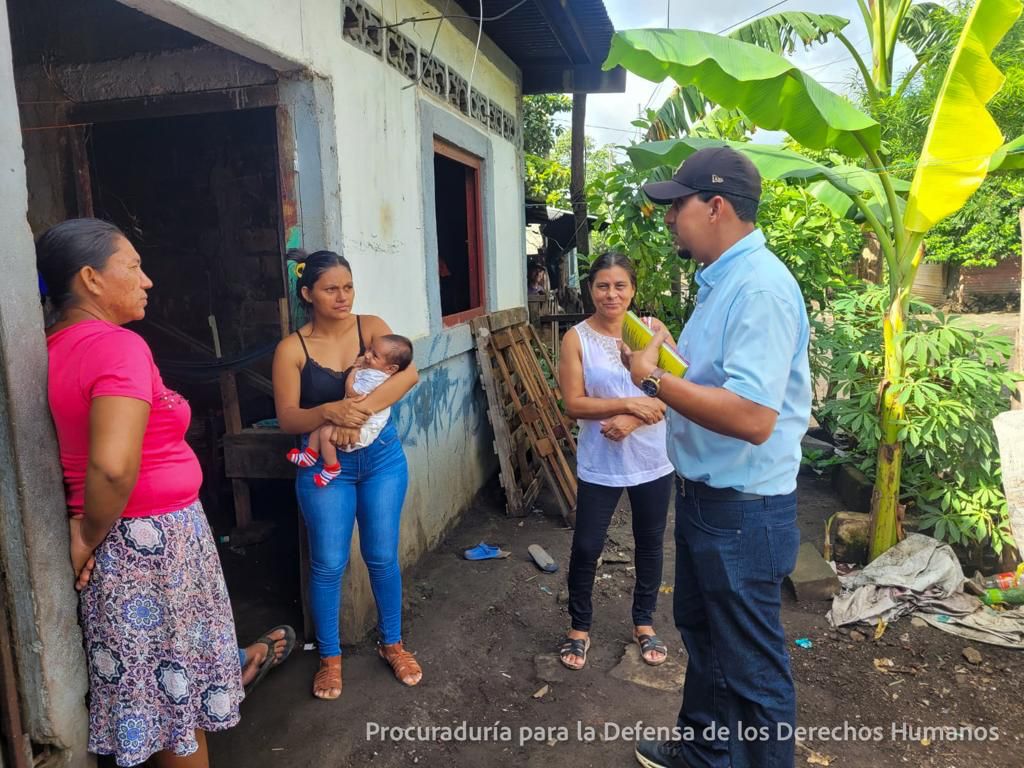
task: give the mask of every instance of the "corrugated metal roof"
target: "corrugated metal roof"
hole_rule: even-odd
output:
[[[601,75],[600,68],[607,56],[614,30],[602,0],[528,0],[517,7],[518,0],[483,0],[483,14],[485,19],[501,17],[483,24],[483,32],[524,71],[524,80],[544,75],[543,84],[538,80],[537,89],[556,91],[560,75],[573,72],[585,74],[587,83],[601,82],[600,87],[580,86],[576,90],[624,90],[624,74]],[[480,0],[456,0],[468,17],[479,18]],[[524,81],[524,91],[531,92],[529,84]]]

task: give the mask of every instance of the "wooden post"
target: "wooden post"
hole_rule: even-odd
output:
[[[570,189],[575,221],[575,238],[577,253],[586,255],[590,254],[586,196],[585,189],[585,135],[586,93],[574,93],[573,99],[571,149],[571,172]],[[563,268],[563,287],[567,280],[567,269]]]
[[[91,176],[88,154],[86,134],[87,128],[83,126],[78,126],[69,129],[70,142],[75,178],[75,188],[78,216],[83,217],[94,217],[94,206]]]
[[[28,735],[23,730],[21,710],[18,692],[16,672],[12,646],[14,641],[10,629],[6,605],[0,599],[0,702],[0,765],[8,765],[12,768],[29,768],[31,764],[31,749]]]
[[[279,305],[279,316],[280,332],[282,340],[290,334],[290,309],[288,299],[283,297],[278,299]]]
[[[226,434],[233,435],[241,433],[242,427],[236,377],[234,371],[222,371],[220,378],[220,384]],[[252,521],[250,488],[246,479],[232,479],[232,485],[235,509],[236,528],[240,530],[248,527]]]

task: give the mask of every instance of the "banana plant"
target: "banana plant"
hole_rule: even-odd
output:
[[[990,171],[1018,169],[1024,158],[1024,136],[1006,144],[986,105],[1002,85],[1003,77],[991,60],[991,52],[1022,12],[1021,0],[977,0],[954,50],[909,190],[890,175],[880,155],[880,127],[877,121],[819,83],[778,54],[746,42],[691,30],[635,30],[616,33],[604,68],[622,67],[655,83],[669,77],[682,88],[693,86],[723,108],[739,110],[760,128],[785,131],[799,144],[811,150],[833,150],[855,161],[829,167],[784,148],[738,142],[732,146],[748,155],[766,176],[813,183],[847,199],[879,239],[888,275],[889,304],[882,319],[886,375],[879,394],[881,441],[872,502],[871,558],[876,557],[897,543],[902,455],[900,432],[905,420],[900,394],[906,388],[904,346],[911,287],[921,260],[923,235],[937,222],[960,209]],[[696,150],[703,139],[689,138],[631,147],[630,158],[638,164],[663,164]],[[896,19],[911,3],[876,0],[873,7],[881,18],[879,33],[891,34]],[[895,18],[885,23],[885,12],[891,10]]]
[[[949,37],[949,11],[936,2],[913,3],[909,0],[858,0],[871,49],[871,62],[867,62],[848,37],[849,19],[837,15],[790,11],[758,17],[730,32],[726,37],[757,46],[781,55],[791,54],[800,43],[805,47],[835,39],[847,49],[860,75],[871,103],[890,95],[901,95],[924,65],[943,48]],[[657,140],[702,133],[703,119],[716,107],[697,86],[676,86],[660,108],[649,113],[647,140]],[[897,43],[904,43],[915,55],[915,64],[894,84],[893,62]]]
[[[760,17],[729,32],[729,38],[752,44],[780,54],[794,52],[798,41],[806,46],[816,42],[825,44],[831,35],[842,41],[854,56],[860,57],[842,31],[851,21],[840,16],[802,12],[778,13]],[[653,141],[688,135],[707,135],[706,118],[719,109],[697,86],[676,86],[659,109],[649,111],[647,139]],[[730,135],[718,138],[741,138],[745,130],[752,130],[754,126],[746,122],[736,124],[737,130]],[[730,115],[743,117],[741,112],[729,111]]]

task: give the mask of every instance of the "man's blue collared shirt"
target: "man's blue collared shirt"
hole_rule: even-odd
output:
[[[685,378],[697,384],[722,388],[780,414],[769,440],[758,446],[702,428],[670,409],[668,418],[668,454],[676,470],[682,477],[717,487],[764,495],[776,495],[794,492],[801,459],[800,442],[808,427],[811,401],[811,383],[808,359],[809,325],[801,291],[789,270],[766,246],[764,234],[757,229],[734,244],[714,262],[697,271],[697,306],[679,338],[679,349],[689,366]]]

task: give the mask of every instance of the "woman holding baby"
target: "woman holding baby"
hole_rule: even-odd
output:
[[[310,602],[322,664],[312,683],[315,697],[337,699],[342,689],[339,619],[342,574],[347,564],[355,521],[359,521],[361,553],[367,565],[379,616],[379,652],[404,685],[416,685],[423,675],[413,655],[404,649],[401,638],[402,585],[398,557],[399,523],[408,481],[408,466],[394,423],[389,418],[382,427],[365,429],[366,425],[402,398],[418,381],[417,367],[405,358],[407,340],[394,335],[381,317],[353,314],[355,294],[351,267],[345,258],[331,251],[318,251],[307,256],[297,287],[298,298],[307,310],[309,322],[280,342],[273,361],[273,381],[276,411],[283,431],[303,435],[303,448],[288,457],[299,466],[295,492],[308,530],[311,556]],[[374,383],[352,387],[357,373]],[[325,463],[324,453],[334,457],[333,446],[342,449],[331,465]],[[380,371],[383,375],[365,376],[368,369]]]

